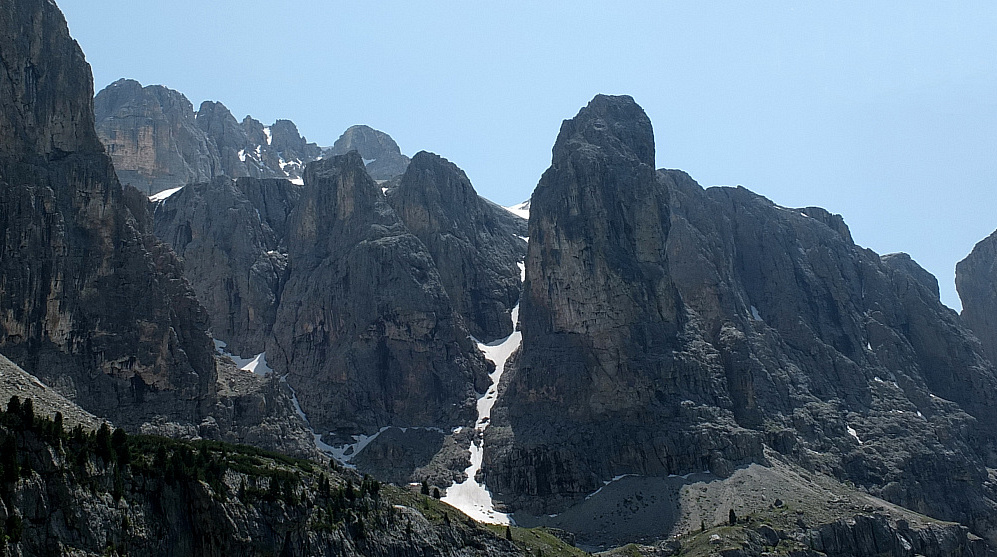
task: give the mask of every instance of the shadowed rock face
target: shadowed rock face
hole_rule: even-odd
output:
[[[300,195],[301,188],[284,179],[266,179],[217,177],[209,183],[189,185],[155,206],[154,227],[157,236],[171,245],[184,262],[184,272],[211,318],[212,335],[216,338],[225,341],[229,352],[247,357],[263,352],[275,318],[287,264],[287,249],[284,243],[288,218]]]
[[[986,353],[992,361],[997,361],[997,231],[985,239],[979,242],[965,259],[959,262],[956,268],[956,286],[963,305],[962,320],[980,340]]]
[[[401,153],[400,149],[396,142],[387,134],[364,125],[355,125],[347,129],[334,144],[326,156],[332,156],[345,154],[351,151],[356,151],[363,157],[368,174],[376,180],[387,180],[402,175],[405,171],[409,163],[409,158]]]
[[[407,228],[423,242],[435,262],[444,286],[458,314],[465,317],[469,332],[476,338],[486,342],[508,336],[512,331],[510,313],[520,296],[520,270],[517,264],[525,258],[527,225],[525,220],[478,196],[464,172],[442,157],[424,151],[416,154],[397,187],[387,190],[387,199]]]
[[[905,254],[881,257],[854,244],[841,218],[818,208],[786,209],[742,188],[702,188],[681,171],[654,171],[651,123],[630,97],[598,97],[561,128],[551,165],[531,199],[530,239],[521,312],[523,346],[507,376],[487,436],[485,463],[488,485],[514,507],[545,513],[559,509],[620,474],[665,475],[709,470],[724,476],[740,463],[762,460],[762,445],[769,445],[807,467],[850,480],[890,500],[942,518],[959,520],[993,539],[995,500],[986,467],[993,464],[995,369],[955,313],[940,304],[936,281]]]
[[[215,372],[205,315],[182,276],[175,255],[153,237],[142,197],[134,190],[123,192],[93,128],[91,73],[77,45],[70,37],[63,17],[51,1],[3,1],[0,20],[0,57],[6,70],[0,74],[0,134],[4,137],[0,151],[0,348],[7,357],[89,411],[114,420],[118,425],[136,427],[156,416],[197,424],[214,393]]]
[[[114,162],[120,180],[150,194],[192,183],[207,182],[216,176],[299,179],[305,164],[321,156],[321,149],[300,136],[295,125],[288,120],[279,120],[268,128],[248,116],[240,123],[221,102],[204,101],[195,113],[189,100],[179,92],[157,85],[144,87],[134,80],[120,79],[99,92],[94,100],[97,132]]]
[[[486,385],[487,364],[466,333],[441,282],[438,271],[424,245],[406,229],[384,198],[378,185],[366,174],[360,154],[354,153],[312,163],[306,169],[304,191],[291,216],[288,234],[289,270],[273,330],[273,339],[267,346],[268,360],[280,373],[290,373],[289,380],[316,431],[372,432],[385,425],[445,427],[474,420],[474,387]]]

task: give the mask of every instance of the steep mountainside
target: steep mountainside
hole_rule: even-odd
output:
[[[218,177],[208,183],[189,185],[155,205],[154,229],[158,237],[169,244],[184,261],[184,273],[210,317],[213,337],[226,342],[229,353],[249,357],[262,352],[273,325],[287,266],[287,249],[285,243],[288,219],[300,196],[301,188],[286,180]]]
[[[997,541],[997,499],[987,466],[994,466],[996,372],[956,314],[941,304],[934,279],[905,255],[879,256],[854,244],[841,218],[818,208],[786,209],[742,188],[702,188],[681,171],[654,171],[654,144],[650,121],[631,98],[598,96],[573,119],[564,122],[553,150],[553,161],[531,198],[530,239],[521,312],[523,342],[513,370],[507,372],[485,445],[488,485],[514,507],[545,513],[561,510],[619,475],[664,476],[708,470],[724,478],[748,462],[764,463],[763,446],[769,446],[809,469],[850,481],[885,499],[940,518],[961,521],[979,534]]]
[[[136,426],[158,415],[187,422],[199,423],[215,390],[215,371],[210,338],[205,334],[206,318],[181,274],[175,255],[154,238],[145,213],[145,202],[135,189],[124,193],[93,129],[92,86],[89,68],[55,4],[44,1],[4,1],[0,23],[0,57],[6,70],[0,74],[0,134],[5,138],[0,149],[0,325],[0,349],[10,359],[91,412],[111,418],[120,425]]]
[[[997,361],[997,231],[985,239],[979,242],[965,259],[959,262],[956,268],[956,286],[963,305],[962,320],[980,340],[986,353],[992,361]]]
[[[465,173],[452,163],[434,154],[423,151],[415,155],[397,187],[387,190],[387,199],[407,228],[424,243],[439,270],[441,278],[458,314],[466,318],[469,331],[476,338],[485,342],[506,337],[512,332],[510,313],[520,297],[520,270],[518,264],[525,259],[527,222],[477,195]]]
[[[347,129],[337,140],[326,156],[342,155],[355,150],[362,156],[368,173],[376,180],[388,180],[404,173],[409,163],[409,158],[401,153],[400,148],[392,138],[387,134],[364,125],[355,125]]]
[[[276,177],[299,180],[305,164],[321,156],[321,149],[300,136],[295,125],[288,120],[279,120],[269,127],[247,116],[240,124],[225,106],[218,102],[204,101],[195,114],[192,104],[180,93],[159,85],[143,86],[134,80],[120,79],[99,92],[94,100],[97,132],[113,161],[121,182],[132,185],[149,194],[197,182],[204,182],[218,176],[268,178]]]
[[[470,339],[443,286],[434,261],[420,240],[409,232],[385,200],[379,186],[367,175],[360,155],[354,152],[307,165],[301,198],[291,214],[287,238],[289,269],[267,352],[268,362],[281,373],[289,373],[288,382],[297,390],[300,403],[318,432],[371,433],[386,425],[449,428],[474,421],[475,387],[486,383],[487,364]]]

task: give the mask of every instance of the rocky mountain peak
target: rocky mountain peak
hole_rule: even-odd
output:
[[[634,158],[654,169],[654,139],[650,120],[640,106],[629,96],[619,96],[597,95],[588,105],[579,111],[575,118],[563,122],[553,150],[553,157],[555,164],[577,150],[586,151],[595,147],[613,155],[624,158]]]
[[[408,229],[425,244],[439,269],[445,287],[459,314],[465,317],[470,333],[479,340],[489,341],[508,336],[512,331],[510,313],[520,294],[520,271],[518,265],[526,255],[526,221],[478,196],[466,174],[452,162],[435,154],[423,151],[417,153],[397,186],[387,191],[387,199]]]
[[[150,194],[191,183],[206,182],[217,176],[267,178],[285,178],[298,181],[305,164],[321,156],[321,148],[300,136],[295,125],[288,120],[280,120],[268,127],[248,116],[239,122],[223,103],[212,101],[202,102],[195,116],[192,103],[179,92],[157,85],[143,87],[134,80],[119,80],[99,92],[94,100],[98,135],[112,158],[120,180]]]
[[[340,154],[355,150],[359,152],[365,159],[373,159],[384,155],[401,154],[401,150],[397,144],[388,134],[365,125],[354,125],[347,129],[334,144],[332,154]]]
[[[997,362],[997,231],[977,244],[969,255],[956,265],[956,286],[963,305],[962,320],[980,340],[991,361]]]
[[[401,153],[399,146],[388,134],[365,125],[354,125],[347,129],[337,140],[328,152],[328,156],[340,155],[356,150],[362,157],[366,165],[368,173],[376,180],[387,180],[403,174],[409,163],[409,158]]]

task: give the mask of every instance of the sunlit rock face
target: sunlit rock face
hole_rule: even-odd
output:
[[[963,305],[961,316],[964,322],[980,340],[986,353],[992,361],[997,361],[997,231],[985,239],[979,242],[965,259],[959,262],[956,268],[956,286]]]
[[[196,109],[182,93],[160,85],[143,86],[135,80],[121,79],[105,87],[94,99],[97,133],[113,161],[120,181],[133,186],[150,195],[187,184],[206,182],[217,176],[300,179],[305,165],[321,156],[321,149],[301,136],[293,122],[279,119],[269,127],[247,115],[240,123],[221,102],[205,101]]]
[[[650,120],[631,98],[599,96],[561,127],[551,162],[532,197],[521,322],[524,343],[510,370],[486,437],[485,469],[488,484],[510,507],[553,513],[621,474],[662,475],[709,471],[723,476],[745,462],[762,462],[766,444],[811,468],[848,479],[894,501],[993,533],[995,505],[986,466],[993,462],[995,370],[956,314],[940,303],[935,279],[904,254],[881,257],[854,244],[842,218],[819,208],[788,209],[742,188],[702,188],[682,171],[656,170]]]

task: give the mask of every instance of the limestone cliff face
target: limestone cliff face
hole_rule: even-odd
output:
[[[965,259],[959,262],[956,268],[956,286],[963,305],[962,320],[980,340],[986,353],[992,361],[997,362],[997,231],[985,239],[979,242]]]
[[[97,131],[114,163],[120,180],[149,194],[195,182],[208,180],[221,169],[218,154],[196,123],[192,104],[181,94],[162,86],[142,87],[137,81],[121,79],[113,83],[99,93],[94,100]]]
[[[808,467],[852,481],[885,498],[938,517],[960,521],[993,539],[995,496],[986,468],[993,463],[996,382],[994,369],[956,315],[939,302],[936,282],[905,254],[882,257],[854,244],[841,218],[819,208],[787,209],[739,187],[703,189],[682,171],[655,171],[650,122],[631,98],[599,96],[561,128],[550,169],[543,176],[531,200],[530,239],[521,312],[523,344],[498,400],[486,452],[487,485],[515,506],[547,512],[592,491],[618,474],[663,475],[710,470],[723,476],[745,461],[763,462],[762,446],[769,445]]]
[[[64,17],[55,7],[42,2],[24,2],[4,0],[0,31],[0,53],[5,69],[0,85],[0,127],[4,134],[0,147],[0,159],[14,160],[36,156],[42,158],[57,158],[68,153],[99,154],[102,150],[92,127],[93,111],[90,98],[85,94],[93,91],[92,78],[82,52],[69,36]],[[63,95],[62,91],[75,91],[76,95]]]
[[[346,154],[351,151],[357,151],[363,157],[368,174],[376,180],[389,180],[403,174],[409,163],[409,158],[401,153],[400,149],[396,142],[387,134],[364,125],[356,125],[349,128],[340,136],[326,155],[331,156]]]
[[[301,136],[292,121],[279,120],[269,127],[248,116],[240,123],[221,102],[204,101],[195,113],[191,102],[179,92],[157,85],[144,87],[134,80],[120,79],[99,92],[94,100],[97,132],[114,162],[120,180],[150,194],[191,183],[206,182],[217,176],[300,179],[305,164],[321,156],[321,149]]]
[[[184,259],[184,272],[211,318],[212,336],[227,343],[229,352],[246,357],[263,352],[272,329],[287,265],[287,249],[284,243],[289,215],[297,203],[301,189],[286,180],[218,177],[208,183],[188,185],[155,206],[154,228],[158,237],[171,245],[177,254]]]
[[[510,312],[520,297],[520,270],[518,265],[526,256],[526,221],[478,196],[465,174],[456,165],[437,155],[423,151],[416,154],[397,187],[387,190],[387,199],[407,228],[425,244],[438,269],[445,288],[458,314],[465,317],[468,328],[473,336],[485,342],[508,336],[512,331]]]
[[[474,420],[474,384],[484,385],[487,365],[465,331],[441,282],[440,275],[424,245],[406,229],[365,170],[361,156],[355,153],[311,163],[306,169],[304,191],[290,218],[287,238],[289,269],[276,319],[272,342],[267,344],[268,362],[281,373],[290,373],[288,378],[316,431],[371,432],[385,425],[446,427]]]
[[[0,10],[0,57],[6,70],[0,77],[0,134],[5,138],[0,154],[0,348],[13,361],[89,411],[107,417],[124,426],[136,427],[158,414],[174,420],[198,423],[214,391],[215,371],[205,314],[182,277],[176,256],[153,237],[142,199],[133,191],[123,191],[93,129],[91,74],[59,11],[51,1],[4,1]]]

